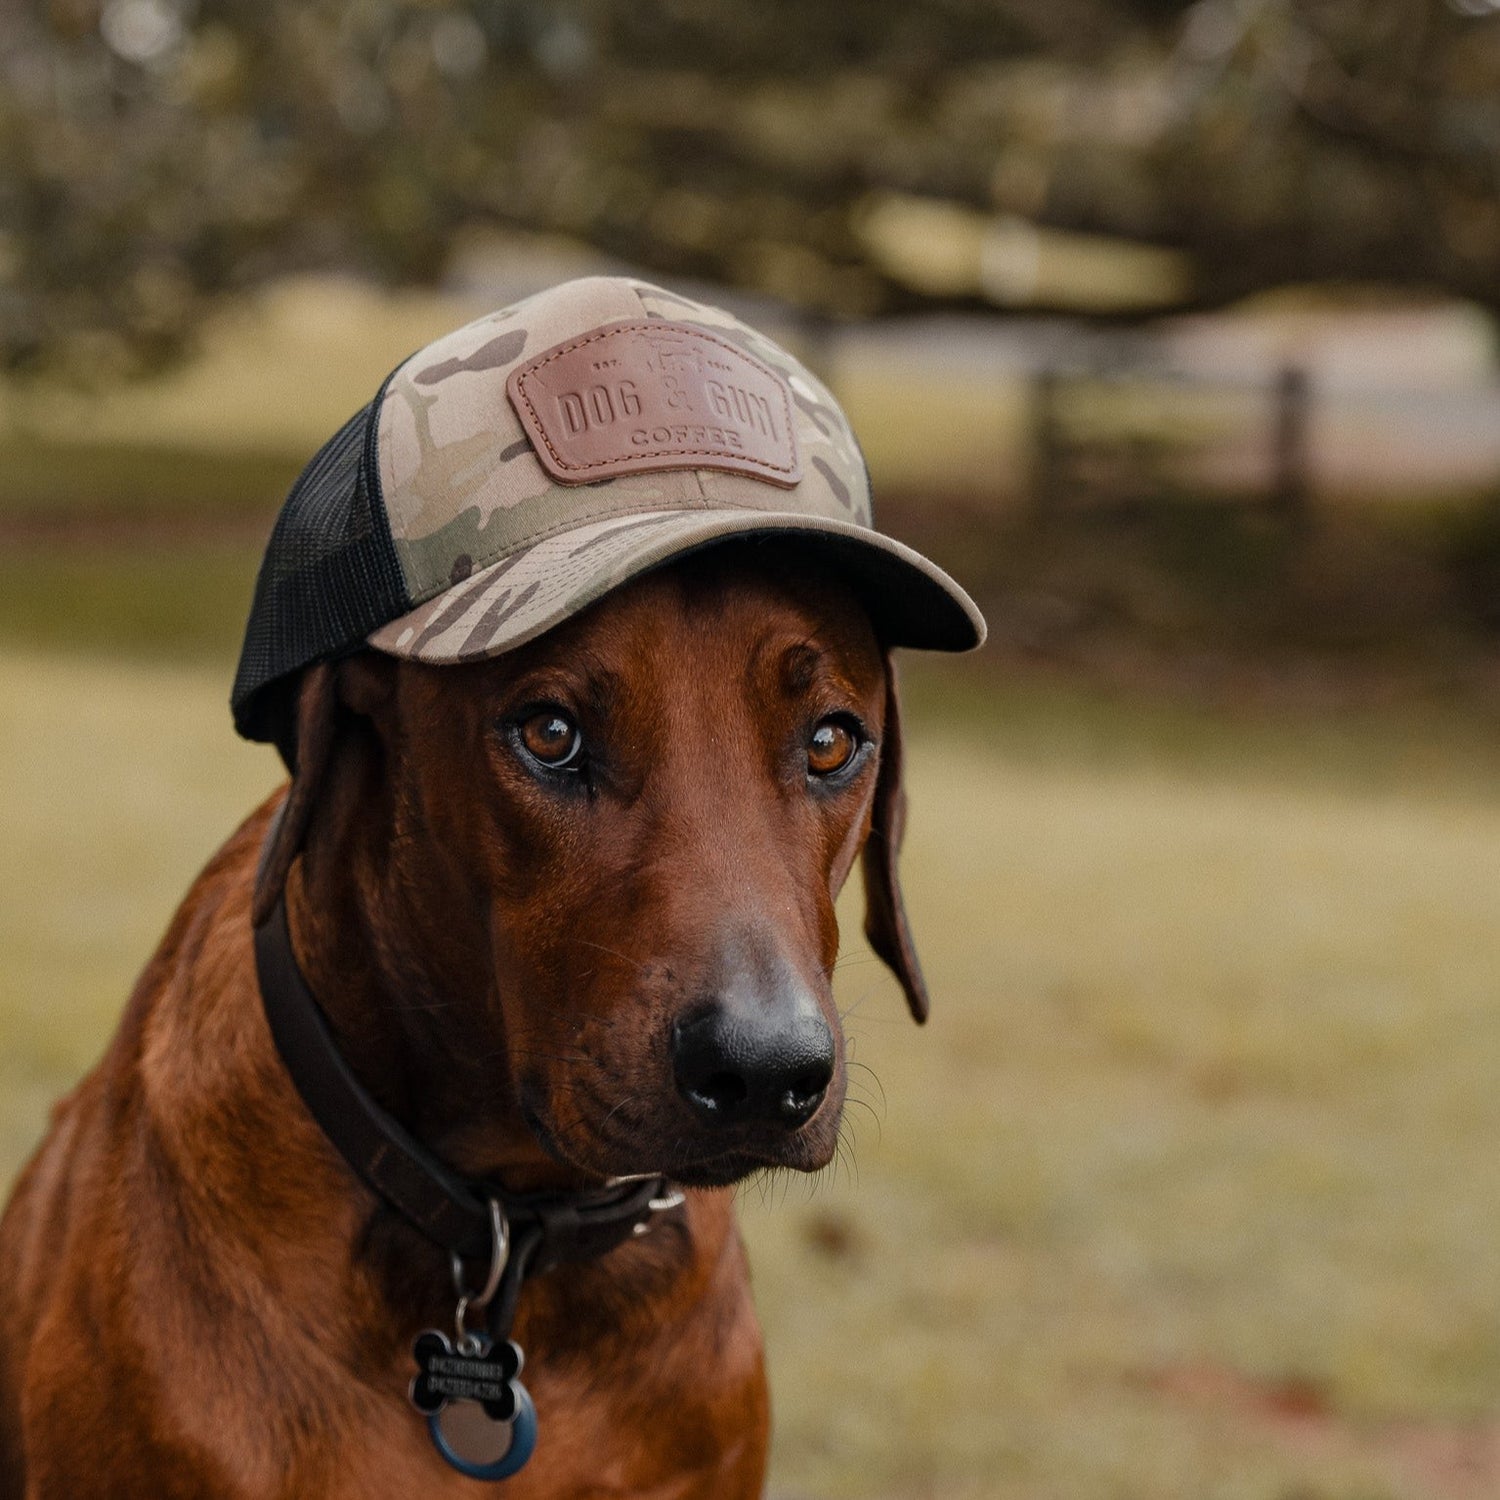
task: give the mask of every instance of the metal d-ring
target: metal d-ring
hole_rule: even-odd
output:
[[[466,1328],[466,1315],[471,1310],[482,1312],[494,1297],[498,1289],[509,1259],[510,1242],[508,1221],[497,1198],[488,1199],[492,1232],[491,1259],[487,1278],[481,1290],[473,1291],[465,1287],[462,1258],[455,1252],[450,1255],[454,1289],[458,1299],[455,1314],[455,1326],[458,1344],[464,1353],[478,1352],[478,1336]]]
[[[649,1199],[646,1207],[653,1217],[657,1214],[673,1210],[685,1203],[685,1194],[679,1189],[668,1184],[663,1195]],[[632,1235],[638,1238],[649,1233],[652,1227],[652,1219],[648,1218],[634,1225]]]

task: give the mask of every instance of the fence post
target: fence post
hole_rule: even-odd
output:
[[[1276,381],[1271,502],[1273,510],[1295,529],[1304,529],[1310,520],[1310,464],[1309,435],[1311,408],[1311,388],[1306,369],[1288,365],[1281,370]]]

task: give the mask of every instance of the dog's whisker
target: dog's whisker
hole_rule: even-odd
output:
[[[400,999],[389,1002],[387,1009],[392,1013],[398,1015],[415,1015],[434,1014],[464,1006],[466,1002],[455,1000],[439,1000],[419,1001],[407,999]]]
[[[638,1096],[632,1095],[624,1096],[612,1106],[599,1122],[596,1128],[596,1133],[602,1136],[610,1121],[623,1110],[638,1103]]]
[[[849,1101],[859,1107],[874,1125],[875,1133],[875,1142],[877,1149],[883,1139],[883,1122],[871,1105],[864,1101]],[[851,1113],[848,1120],[848,1127],[851,1139],[857,1138],[863,1117]]]
[[[879,1115],[868,1102],[851,1096],[847,1101],[852,1105],[856,1105],[865,1110],[873,1121],[876,1129],[876,1140],[877,1146],[882,1138],[883,1128],[883,1123]],[[855,1127],[851,1120],[850,1126],[851,1132]]]
[[[576,940],[579,946],[592,947],[624,962],[643,972],[649,971],[649,964],[634,958],[613,948],[594,940],[580,938]]]
[[[853,1144],[851,1136],[847,1136],[842,1129],[835,1145],[835,1162],[843,1166],[846,1176],[846,1181],[851,1188],[857,1186],[858,1180],[857,1156]]]
[[[841,1021],[847,1024],[858,1016],[861,1020],[868,1019],[858,1014],[876,992],[872,989],[867,988],[839,1011]]]
[[[515,1050],[511,1055],[518,1060],[548,1061],[562,1063],[574,1062],[581,1063],[590,1063],[595,1060],[586,1052],[553,1052],[534,1049]]]
[[[882,1114],[888,1109],[888,1100],[880,1078],[873,1068],[850,1057],[846,1062],[846,1067],[851,1070],[857,1069],[860,1073],[865,1074],[874,1085],[879,1094],[879,1101]]]

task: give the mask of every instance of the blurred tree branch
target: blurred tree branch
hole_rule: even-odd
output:
[[[215,298],[282,271],[339,265],[394,282],[438,277],[457,233],[481,223],[569,234],[666,275],[711,277],[766,289],[837,317],[979,301],[981,288],[923,292],[894,275],[867,235],[871,201],[892,193],[952,201],[989,216],[1179,248],[1192,258],[1191,304],[1212,304],[1291,279],[1362,278],[1415,284],[1500,303],[1500,0],[865,0],[861,2],[641,0],[10,0],[0,22],[0,358],[8,366],[117,373],[171,357]]]

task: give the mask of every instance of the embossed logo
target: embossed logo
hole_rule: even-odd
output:
[[[655,321],[611,324],[550,349],[510,373],[506,391],[545,469],[562,484],[584,484],[625,474],[667,469],[711,468],[743,473],[785,488],[801,479],[787,383],[779,374],[712,331],[692,325]]]

